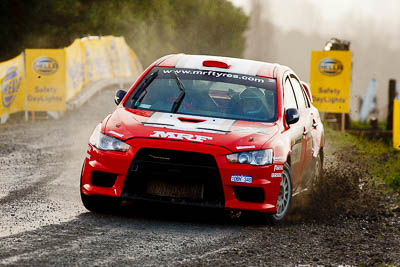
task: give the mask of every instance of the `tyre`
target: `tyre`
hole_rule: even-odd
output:
[[[119,207],[120,203],[120,199],[113,197],[109,197],[94,195],[96,196],[85,195],[85,194],[81,192],[81,199],[84,206],[84,207],[90,211],[95,212],[102,213],[116,211]]]
[[[290,166],[286,163],[284,167],[284,169],[282,173],[282,177],[280,186],[280,190],[277,202],[277,213],[275,214],[271,214],[267,215],[268,222],[274,225],[282,223],[286,217],[291,203],[292,197],[292,181],[290,169]]]

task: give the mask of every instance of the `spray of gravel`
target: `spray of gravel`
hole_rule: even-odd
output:
[[[380,194],[376,189],[368,172],[367,165],[362,156],[355,151],[355,148],[346,148],[346,151],[337,151],[326,159],[322,175],[312,188],[307,192],[294,197],[288,221],[294,223],[308,221],[321,222],[341,220],[350,217],[363,217],[367,218],[376,216],[384,212],[384,208],[380,203]]]

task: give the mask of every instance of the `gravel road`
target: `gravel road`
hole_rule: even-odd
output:
[[[288,222],[281,226],[268,226],[255,216],[250,215],[239,218],[230,218],[220,211],[197,209],[136,205],[128,202],[118,211],[112,214],[96,214],[88,212],[81,204],[79,193],[79,176],[89,137],[96,124],[114,109],[113,97],[114,91],[108,89],[102,91],[81,108],[69,113],[60,120],[39,120],[34,123],[13,121],[0,126],[0,265],[12,266],[83,265],[169,265],[276,266],[359,265],[371,266],[383,264],[392,264],[400,266],[400,224],[399,195],[383,195],[363,182],[368,176],[364,159],[349,147],[344,151],[338,151],[331,145],[332,141],[327,135],[326,176],[316,192],[294,199],[298,203],[292,210]]]

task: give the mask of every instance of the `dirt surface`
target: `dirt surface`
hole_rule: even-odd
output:
[[[0,127],[0,265],[22,266],[69,265],[168,265],[276,266],[359,265],[371,266],[383,264],[400,265],[400,219],[399,196],[394,194],[384,195],[368,183],[368,159],[350,147],[342,151],[335,150],[330,136],[326,136],[327,148],[325,162],[325,174],[315,191],[294,199],[294,204],[288,222],[280,226],[265,225],[259,217],[250,215],[235,219],[229,218],[222,212],[213,210],[150,206],[127,203],[118,211],[113,214],[97,214],[88,212],[81,204],[79,193],[79,176],[89,137],[96,124],[114,109],[113,90],[104,90],[86,105],[59,120],[40,120],[34,123],[24,123],[12,121]]]

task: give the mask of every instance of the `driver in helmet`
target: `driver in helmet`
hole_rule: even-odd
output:
[[[265,97],[264,93],[258,88],[253,87],[249,87],[239,94],[239,98],[241,111],[243,115],[247,117],[251,117],[259,119],[267,119],[270,117],[268,113],[266,108]]]

